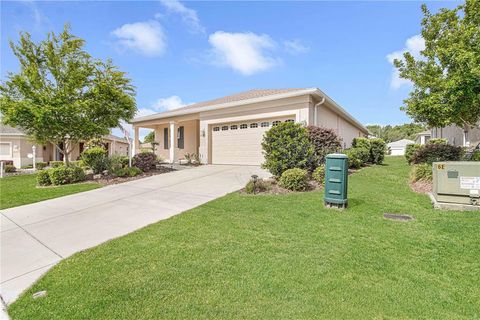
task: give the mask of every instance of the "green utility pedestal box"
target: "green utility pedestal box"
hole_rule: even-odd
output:
[[[346,208],[348,203],[347,195],[348,179],[348,157],[344,154],[330,154],[326,156],[325,173],[325,187],[324,202],[326,206],[331,207]]]

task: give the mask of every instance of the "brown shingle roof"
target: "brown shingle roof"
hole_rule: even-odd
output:
[[[254,89],[215,99],[197,103],[196,103],[180,108],[174,110],[184,110],[194,108],[207,106],[220,104],[233,102],[251,99],[272,95],[285,93],[304,90],[308,88],[288,88],[284,89]]]

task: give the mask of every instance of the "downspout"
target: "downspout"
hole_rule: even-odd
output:
[[[314,105],[314,125],[316,126],[318,125],[317,120],[317,107],[323,104],[325,101],[326,100],[324,96],[323,96],[321,101],[318,103]]]

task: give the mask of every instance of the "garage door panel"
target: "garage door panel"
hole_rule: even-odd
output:
[[[258,119],[246,122],[228,123],[215,124],[213,128],[218,127],[218,131],[211,130],[212,138],[212,164],[229,164],[252,165],[260,165],[264,160],[261,144],[264,133],[271,128],[273,121],[279,121],[294,120],[294,116],[289,117],[270,119]],[[261,127],[261,122],[267,122],[271,125],[267,127]],[[241,124],[247,124],[247,128],[240,129]],[[250,128],[251,123],[255,123],[257,127]],[[237,127],[237,129],[231,130],[232,125]],[[228,130],[221,130],[223,127],[228,127]]]

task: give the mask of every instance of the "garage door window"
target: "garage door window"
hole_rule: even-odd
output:
[[[230,130],[237,130],[238,128],[238,126],[236,125],[231,125],[230,128]]]
[[[261,127],[269,127],[270,125],[270,123],[268,122],[262,122],[261,125]]]
[[[241,124],[240,127],[240,129],[247,129],[248,125],[247,127],[247,124]]]
[[[250,126],[250,128],[258,128],[258,123],[251,123]]]
[[[287,119],[289,120],[285,120],[285,122],[294,122],[294,120],[292,119]]]
[[[228,130],[228,126],[222,126],[222,131],[227,131]]]
[[[276,126],[282,122],[280,121],[273,121],[272,124],[272,126]]]
[[[216,132],[216,131],[220,131],[220,128],[218,127],[213,127],[213,131]]]

